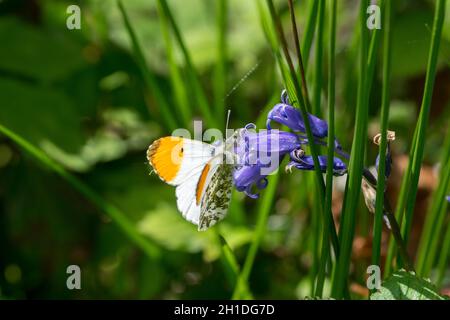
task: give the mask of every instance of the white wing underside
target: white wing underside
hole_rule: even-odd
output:
[[[232,166],[228,164],[224,164],[220,163],[214,165],[214,170],[211,170],[207,179],[207,184],[201,200],[201,206],[200,217],[197,230],[202,231],[206,230],[221,220],[226,216],[231,198],[232,187],[233,183],[232,178]]]
[[[231,196],[232,180],[232,174],[231,167],[223,163],[222,159],[223,153],[221,148],[197,141],[184,139],[184,155],[180,173],[175,180],[176,190],[177,206],[183,217],[187,220],[197,225],[199,230],[205,230],[222,219],[226,214]],[[204,168],[208,163],[209,169],[206,177],[199,203],[197,204],[196,192],[198,184]]]
[[[184,139],[183,145],[184,153],[182,164],[179,173],[173,183],[176,187],[177,206],[183,217],[187,220],[197,225],[199,224],[200,206],[196,204],[196,188],[204,167],[210,161],[213,156],[215,151],[215,147],[199,141],[194,140]]]

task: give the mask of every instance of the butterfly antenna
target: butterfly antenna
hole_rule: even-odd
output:
[[[228,93],[223,100],[225,101],[234,91],[238,89],[241,84],[245,82],[250,75],[259,67],[260,63],[260,61],[257,61],[257,63],[241,78],[231,89]]]
[[[229,137],[227,137],[227,132],[229,124],[230,114],[231,116],[231,111],[229,108],[228,110],[226,123],[225,134],[225,139]]]

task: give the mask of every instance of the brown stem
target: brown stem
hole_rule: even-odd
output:
[[[304,96],[305,106],[308,112],[311,110],[309,102],[309,96],[307,86],[305,73],[302,56],[300,46],[299,38],[296,21],[294,8],[292,0],[288,0],[288,1],[290,12],[291,21],[292,29],[294,36],[295,48],[297,56],[301,79],[302,81],[302,91]]]
[[[394,239],[398,247],[400,255],[405,265],[405,269],[409,271],[414,271],[414,269],[410,258],[407,252],[406,246],[403,240],[400,229],[399,225],[395,217],[391,212],[392,212],[390,204],[387,198],[385,192],[384,201],[384,208],[383,213],[387,218],[389,222]],[[368,169],[365,168],[363,171],[363,177],[376,191],[377,184],[377,180]]]

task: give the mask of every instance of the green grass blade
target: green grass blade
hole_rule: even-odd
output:
[[[406,205],[407,195],[409,189],[410,183],[410,174],[406,174],[411,170],[410,168],[412,164],[410,160],[404,174],[402,181],[396,208],[395,214],[395,218],[400,226],[403,218],[403,212]],[[392,235],[389,241],[387,254],[385,264],[384,278],[387,278],[392,272],[392,263],[393,259],[396,254],[397,249],[395,245],[395,240]],[[409,158],[411,158],[416,143],[417,131],[415,131],[413,137]]]
[[[278,42],[275,30],[274,29],[273,25],[270,19],[270,15],[267,11],[267,9],[265,5],[264,4],[264,0],[255,0],[257,6],[261,24],[262,27],[265,35],[273,51],[274,52],[278,52]]]
[[[310,218],[311,222],[310,227],[311,231],[310,238],[311,243],[312,265],[309,274],[311,284],[310,289],[310,295],[313,296],[315,295],[315,291],[317,276],[318,276],[321,262],[327,262],[321,259],[322,235],[327,228],[328,234],[327,240],[329,240],[329,228],[324,227],[324,222],[322,218],[322,211],[325,208],[320,205],[324,201],[320,198],[320,193],[314,176],[309,175],[307,178],[307,182],[308,190],[315,190],[311,198],[312,201],[310,210]]]
[[[441,251],[442,253],[439,258],[438,265],[438,274],[437,278],[436,283],[438,287],[441,287],[444,279],[445,273],[447,271],[449,259],[450,259],[450,222],[448,223],[447,224],[447,229],[442,246],[442,250]],[[448,210],[448,204],[446,204],[446,206],[445,210]]]
[[[313,108],[312,110],[315,115],[322,118],[321,109],[321,96],[322,92],[323,70],[323,46],[324,36],[325,4],[325,0],[318,0],[319,4],[316,39],[315,55],[314,68],[315,66],[314,75],[315,79],[314,83],[313,98]]]
[[[292,80],[290,76],[288,68],[285,63],[280,53],[279,49],[279,45],[275,30],[266,6],[264,4],[264,0],[256,0],[256,2],[261,23],[264,33],[270,45],[281,74],[284,83],[289,95],[290,99],[295,106],[299,106],[301,97],[298,97]],[[277,100],[280,98],[278,93]]]
[[[195,99],[205,120],[209,126],[217,128],[219,124],[216,119],[213,115],[205,94],[202,88],[201,83],[198,76],[194,66],[189,52],[186,46],[179,28],[171,11],[168,5],[166,0],[158,0],[163,10],[171,25],[176,39],[185,60],[187,71],[189,76],[190,84],[192,85],[193,93]]]
[[[391,1],[382,1],[383,22],[383,68],[382,91],[381,120],[381,142],[379,148],[379,153],[380,157],[378,170],[376,203],[375,208],[375,215],[373,231],[372,260],[373,265],[380,265],[381,247],[381,236],[382,232],[384,200],[386,184],[385,174],[386,170],[386,165],[387,135],[389,114],[390,98],[390,87],[391,65],[391,44],[392,40],[391,31]]]
[[[256,0],[258,10],[262,27],[265,35],[269,43],[273,53],[280,72],[291,102],[295,106],[299,106],[300,101],[298,97],[292,80],[287,66],[282,57],[279,50],[279,46],[278,42],[273,25],[270,18],[267,8],[264,4],[264,0]],[[271,105],[266,105],[262,114],[257,121],[261,124],[265,124],[267,112],[273,107],[273,105],[279,101],[279,93],[276,93],[276,100],[271,99]]]
[[[305,107],[308,112],[311,110],[309,99],[309,95],[307,87],[306,79],[306,75],[303,62],[302,53],[300,48],[300,44],[297,26],[295,15],[295,10],[293,0],[288,0],[289,9],[290,13],[292,30],[294,37],[294,42],[296,51],[297,59],[298,66],[301,80],[303,99],[305,103]]]
[[[9,138],[28,153],[36,160],[50,170],[58,175],[84,196],[101,211],[110,217],[118,227],[131,242],[139,248],[151,259],[158,259],[161,254],[159,247],[154,244],[137,231],[136,227],[122,211],[104,199],[99,195],[90,187],[83,182],[78,178],[67,171],[59,164],[49,157],[42,151],[12,131],[0,124],[0,132]]]
[[[424,92],[421,109],[418,122],[415,129],[409,157],[408,165],[403,177],[398,203],[396,210],[396,217],[399,222],[403,219],[402,229],[402,233],[406,243],[411,225],[415,199],[417,191],[419,174],[422,161],[426,130],[431,104],[431,98],[434,85],[434,81],[436,70],[440,39],[444,17],[445,0],[443,1],[439,0],[436,4],[435,16],[434,18],[430,48]],[[390,240],[385,269],[385,277],[390,275],[392,268],[392,262],[396,251],[392,239]],[[402,218],[405,212],[405,219]]]
[[[360,63],[358,93],[354,134],[349,167],[341,221],[340,240],[341,250],[338,257],[332,287],[332,296],[338,299],[342,298],[346,288],[348,279],[348,273],[352,249],[353,238],[355,230],[356,212],[359,198],[361,191],[361,184],[365,146],[367,134],[368,112],[368,104],[365,97],[368,95],[367,82],[367,71],[368,67],[367,63],[368,41],[368,31],[366,25],[366,10],[369,2],[365,0],[360,3],[360,13],[359,22],[361,35],[360,48]]]
[[[445,198],[450,188],[450,137],[448,134],[444,146],[441,164],[442,167],[439,176],[440,177],[438,186],[433,195],[429,212],[426,217],[424,227],[419,244],[416,265],[418,274],[423,277],[429,277],[433,264],[436,260],[436,256],[441,233],[444,227],[446,215],[446,206],[447,202]]]
[[[328,136],[327,164],[326,181],[325,204],[325,212],[331,212],[332,205],[333,177],[334,139],[335,141],[335,78],[336,74],[335,69],[336,28],[337,0],[333,0],[330,2],[329,17],[329,38],[328,61]],[[324,227],[323,234],[321,256],[321,262],[316,287],[315,296],[322,296],[323,292],[323,287],[326,274],[326,268],[330,249],[329,236],[329,229]],[[330,224],[329,215],[325,215],[324,226]]]
[[[312,199],[313,203],[310,215],[311,219],[311,227],[313,231],[311,234],[311,238],[313,261],[309,274],[311,284],[310,288],[312,297],[315,293],[315,289],[316,277],[319,271],[320,265],[320,259],[321,237],[323,225],[322,216],[322,209],[321,205],[322,201],[320,197],[320,192],[318,191],[313,193]],[[292,32],[294,36],[294,41],[297,59],[301,82],[301,86],[304,104],[307,111],[311,110],[303,62],[295,14],[295,8],[292,0],[288,0],[291,22]],[[318,186],[313,176],[309,176],[307,182],[310,188],[317,190]],[[328,240],[329,232],[327,232],[327,242]],[[323,12],[321,16],[323,22]],[[329,231],[328,226],[325,230]],[[324,8],[322,4],[322,9]]]
[[[216,116],[219,120],[219,123],[225,123],[225,100],[227,79],[226,75],[227,55],[227,43],[226,39],[227,31],[228,5],[227,0],[218,0],[216,5],[217,7],[216,13],[217,29],[217,59],[215,71],[214,96]]]
[[[411,181],[409,191],[407,196],[405,212],[405,219],[402,225],[402,234],[406,244],[408,243],[409,235],[418,186],[418,183],[423,156],[426,136],[427,125],[431,106],[431,102],[435,79],[438,60],[439,48],[445,14],[445,0],[438,0],[436,3],[435,15],[433,24],[432,35],[427,68],[424,93],[417,126],[416,125],[417,136],[413,154],[411,161],[411,171],[405,173],[411,175]]]
[[[218,235],[221,245],[221,256],[220,258],[226,274],[228,278],[229,282],[232,286],[235,285],[238,279],[240,271],[240,268],[236,258],[232,250],[223,236]],[[252,294],[248,291],[247,283],[243,283],[242,294],[242,299],[253,299]]]
[[[170,106],[166,100],[163,93],[151,71],[149,70],[142,50],[136,35],[127,15],[126,10],[121,0],[118,0],[118,6],[122,16],[127,32],[131,39],[136,60],[141,71],[145,82],[152,94],[153,94],[158,105],[161,113],[162,119],[165,124],[168,131],[172,131],[178,127],[177,122],[174,116],[176,110],[171,110]]]
[[[243,292],[248,281],[259,246],[267,227],[268,217],[271,211],[279,179],[279,172],[276,173],[268,177],[268,184],[267,189],[261,194],[260,205],[258,211],[256,228],[241,272],[238,279],[232,299],[238,299],[243,297]]]
[[[306,133],[309,141],[314,141],[309,120],[307,113],[305,101],[300,86],[299,80],[297,79],[296,72],[289,54],[289,51],[280,20],[272,0],[267,0],[267,2],[272,20],[278,35],[279,40],[285,56],[285,58],[288,64],[290,76],[295,88],[296,96],[300,98],[300,109],[305,125]],[[319,164],[318,157],[318,149],[316,144],[310,143],[309,147],[314,163],[314,170],[319,188],[320,199],[324,199],[325,195],[325,186]],[[331,230],[331,236],[335,252],[339,252],[339,245],[336,231],[334,223],[328,225]],[[321,201],[321,208],[323,213],[328,214],[323,211],[323,205]]]
[[[170,30],[168,24],[168,20],[159,2],[158,1],[157,5],[161,28],[166,50],[167,61],[169,68],[171,85],[174,92],[175,100],[176,104],[182,120],[182,125],[187,128],[192,120],[192,115],[190,107],[189,101],[183,79],[179,68],[175,60]]]
[[[305,29],[305,31],[301,48],[303,55],[303,62],[305,66],[305,73],[307,68],[309,60],[310,52],[314,35],[317,18],[319,1],[313,0],[315,1],[309,1],[310,7],[309,5],[309,10],[307,15],[308,17]]]
[[[367,102],[365,103],[368,103],[373,82],[374,76],[375,67],[377,59],[378,50],[380,42],[381,34],[381,30],[379,29],[374,29],[369,48],[369,53],[367,63],[366,89],[366,93],[365,98]]]
[[[218,236],[221,243],[221,248],[222,252],[221,259],[224,265],[224,269],[226,270],[229,277],[230,283],[235,284],[239,273],[239,266],[237,261],[231,249],[223,236],[219,235]]]
[[[316,278],[319,274],[321,270],[325,271],[325,266],[327,262],[329,254],[329,250],[325,249],[322,253],[322,260],[321,257],[322,237],[328,247],[329,241],[330,231],[334,229],[334,225],[331,211],[331,207],[327,210],[322,206],[324,193],[319,190],[322,187],[312,179],[308,179],[308,183],[312,189],[317,190],[313,194],[312,199],[313,203],[311,213],[311,227],[313,231],[311,235],[313,262],[309,274],[311,284],[310,288],[312,297],[316,294]],[[315,74],[314,107],[313,113],[320,115],[320,105],[322,86],[322,71],[324,20],[325,2],[321,0],[319,6],[319,20],[317,33]],[[303,101],[306,111],[311,111],[305,73],[300,45],[294,7],[292,0],[288,0],[292,30],[296,52],[301,82]],[[338,247],[337,234],[333,230],[335,252]],[[322,285],[320,283],[322,279],[318,279],[318,286]],[[288,56],[285,52],[287,60]]]
[[[434,192],[432,198],[429,214],[427,214],[421,236],[417,252],[416,266],[416,270],[419,275],[423,276],[424,274],[423,270],[425,266],[431,240],[436,234],[433,230],[437,227],[436,222],[438,221],[439,207],[444,203],[439,198],[443,189],[445,197],[445,188],[446,182],[444,181],[448,178],[445,174],[447,169],[446,163],[450,157],[450,135],[447,134],[441,158],[441,172],[438,186]]]

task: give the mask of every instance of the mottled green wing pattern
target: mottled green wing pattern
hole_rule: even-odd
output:
[[[198,230],[202,231],[206,230],[224,218],[227,212],[230,202],[233,182],[232,179],[232,165],[226,164],[220,164],[214,172],[202,198],[201,205],[200,220],[199,218]]]

